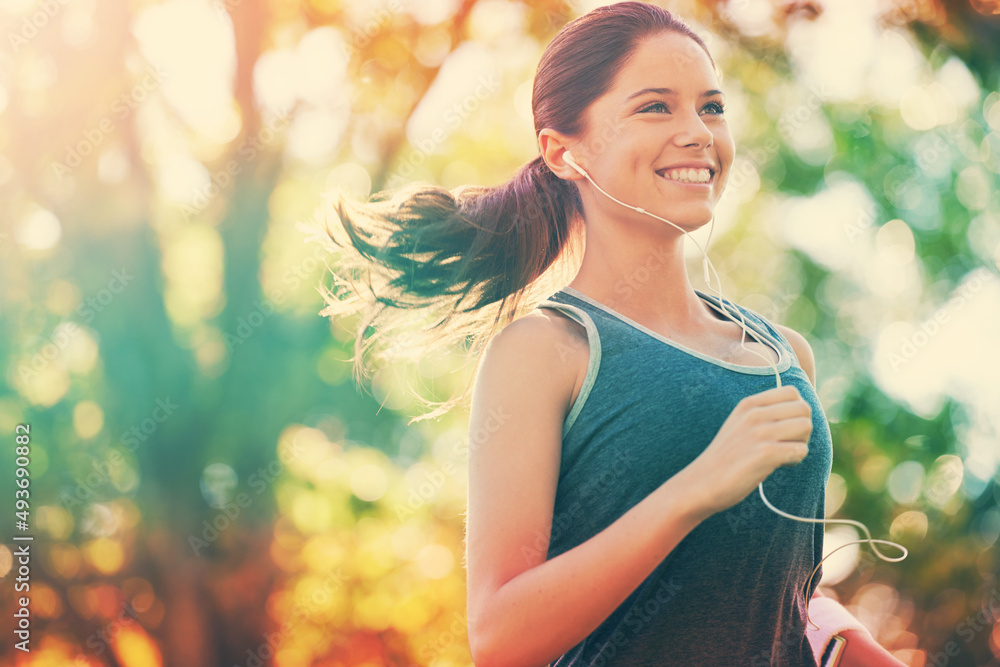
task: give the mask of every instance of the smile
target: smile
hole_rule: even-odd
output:
[[[680,183],[696,184],[703,185],[711,182],[714,174],[709,168],[680,168],[678,169],[672,169],[656,172],[663,179]]]

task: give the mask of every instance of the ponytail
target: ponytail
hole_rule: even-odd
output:
[[[366,352],[386,357],[423,355],[435,348],[462,342],[477,356],[497,330],[533,308],[541,300],[571,280],[582,256],[583,209],[576,183],[559,179],[539,156],[521,168],[509,182],[496,187],[462,186],[453,192],[436,186],[412,185],[391,197],[381,192],[365,204],[355,204],[337,195],[326,218],[326,234],[341,250],[334,276],[336,291],[322,293],[328,305],[320,314],[332,317],[354,313],[361,315],[355,340],[354,371],[359,384],[367,373]],[[535,133],[549,127],[571,138],[586,136],[586,110],[610,87],[643,38],[672,31],[689,37],[708,54],[704,41],[683,21],[652,3],[627,1],[599,7],[565,25],[544,50],[533,81],[532,105]],[[441,415],[469,392],[465,391],[414,421]]]
[[[582,245],[570,243],[582,229],[581,206],[577,186],[554,175],[540,156],[520,168],[511,180],[499,186],[462,186],[452,191],[436,186],[413,184],[393,194],[378,193],[367,203],[354,203],[338,193],[324,210],[324,233],[339,250],[333,274],[334,290],[321,291],[327,306],[319,313],[333,318],[360,313],[355,339],[353,362],[355,380],[359,383],[370,374],[370,357],[417,359],[436,349],[461,343],[479,360],[480,353],[498,329],[531,310],[539,302],[573,277],[569,271],[577,266]],[[467,396],[471,381],[464,391],[411,422],[439,416]]]

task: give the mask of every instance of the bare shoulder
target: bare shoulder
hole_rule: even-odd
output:
[[[780,324],[774,324],[775,328],[787,339],[795,352],[800,364],[815,388],[816,385],[815,366],[815,359],[811,346],[807,340],[803,335],[791,328]]]
[[[475,643],[490,632],[492,599],[506,582],[546,560],[561,459],[562,430],[578,370],[572,362],[579,354],[572,327],[549,309],[539,309],[505,326],[487,343],[475,381],[469,423],[469,497],[466,538],[467,595],[470,641]]]
[[[537,308],[529,313],[519,318],[504,328],[497,336],[504,335],[510,338],[523,337],[537,338],[551,344],[567,344],[574,345],[580,341],[586,343],[587,337],[585,328],[573,319],[552,308]]]
[[[538,308],[506,326],[490,340],[484,352],[482,373],[490,375],[502,368],[509,372],[517,369],[546,384],[551,380],[558,389],[557,393],[566,401],[567,407],[574,400],[585,373],[589,358],[588,338],[585,328],[577,322],[554,309]]]

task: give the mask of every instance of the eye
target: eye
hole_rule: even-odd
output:
[[[640,113],[644,113],[652,109],[657,108],[661,108],[665,112],[669,113],[669,109],[664,102],[655,102],[646,106],[639,110]]]
[[[714,109],[713,114],[716,115],[720,115],[724,113],[725,109],[724,104],[717,102],[711,102],[705,105],[704,109],[708,109],[710,108]]]

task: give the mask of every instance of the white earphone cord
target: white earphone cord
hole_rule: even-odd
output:
[[[773,369],[778,387],[781,387],[781,378],[775,362],[759,352],[746,347],[745,343],[749,330],[742,312],[729,303],[739,315],[738,322],[726,306],[727,301],[722,293],[721,279],[705,250],[689,232],[672,222],[645,210],[622,202],[606,192],[596,184],[586,171],[581,168],[567,151],[564,155],[567,163],[582,175],[600,192],[620,205],[655,218],[673,226],[694,242],[703,255],[703,263],[706,283],[717,295],[722,305],[723,314],[742,328],[741,347],[745,350],[753,353],[765,360]],[[846,519],[819,519],[794,516],[777,508],[768,501],[763,490],[763,480],[757,486],[762,500],[767,507],[779,515],[792,520],[809,523],[836,523],[847,524],[859,527],[867,537],[866,539],[850,541],[834,549],[820,560],[812,572],[807,583],[806,590],[810,588],[816,573],[827,558],[840,549],[850,545],[866,543],[870,544],[873,551],[881,560],[888,562],[899,562],[907,557],[908,551],[905,547],[892,541],[872,538],[870,531],[865,525],[857,521]],[[893,546],[902,552],[901,556],[894,558],[885,555],[876,547],[879,543]],[[718,288],[713,287],[708,272],[709,267],[714,275]],[[709,239],[714,228],[714,212],[710,224]],[[809,618],[807,606],[807,619],[811,625],[820,628]]]

